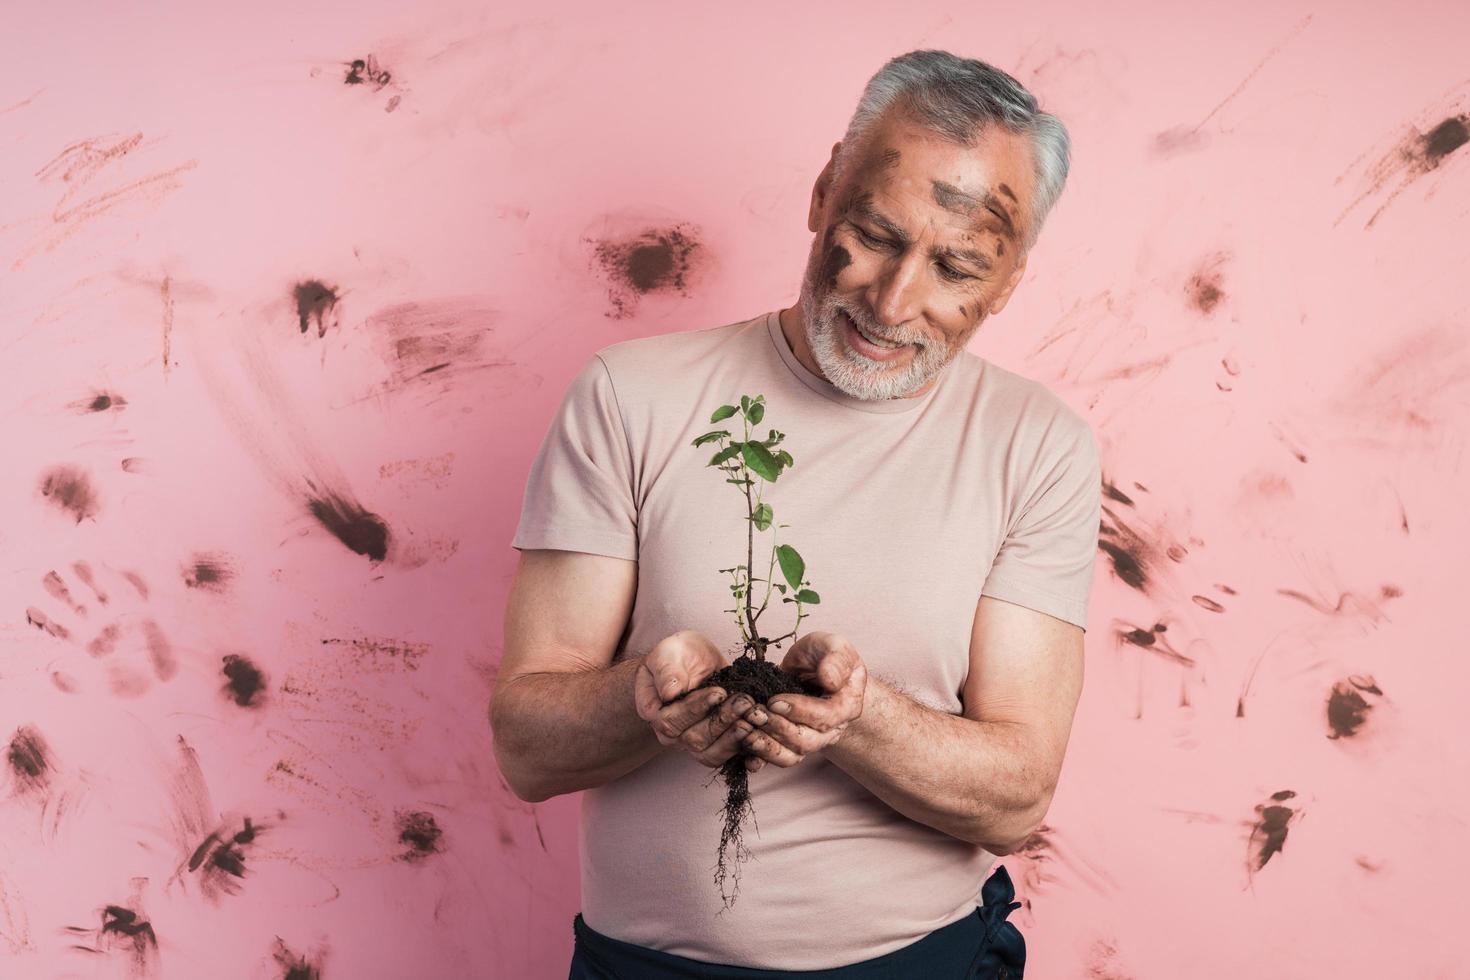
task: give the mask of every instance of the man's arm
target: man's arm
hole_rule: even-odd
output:
[[[978,602],[970,649],[970,671],[962,689],[962,714],[958,716],[931,709],[870,675],[861,716],[850,723],[842,738],[823,750],[830,761],[903,815],[1002,856],[1013,851],[1040,825],[1054,794],[1083,681],[1082,628],[1026,607],[984,596]]]
[[[534,802],[609,782],[639,767],[663,750],[655,734],[634,708],[634,678],[642,656],[611,663],[636,596],[637,562],[571,551],[529,549],[522,552],[507,604],[504,653],[490,707],[495,757],[512,789],[520,798]]]

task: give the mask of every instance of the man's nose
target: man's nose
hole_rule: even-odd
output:
[[[924,297],[924,258],[912,251],[885,264],[870,291],[869,307],[878,323],[887,327],[894,327],[917,318],[922,310]]]

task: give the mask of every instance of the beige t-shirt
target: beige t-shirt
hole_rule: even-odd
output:
[[[778,430],[795,462],[763,490],[781,542],[799,551],[820,605],[804,605],[800,632],[833,631],[851,641],[873,675],[893,680],[933,709],[959,714],[975,609],[983,593],[1084,626],[1098,540],[1102,484],[1095,438],[1087,422],[1044,386],[964,351],[925,396],[874,402],[851,397],[799,363],[772,311],[743,322],[618,342],[596,352],[573,380],[532,465],[513,548],[585,551],[639,562],[636,603],[615,657],[644,653],[674,631],[698,629],[729,656],[741,649],[726,568],[746,562],[747,503],[741,488],[708,464],[718,445],[690,446],[695,436],[721,427],[744,439],[741,415],[710,425],[716,407],[763,394],[767,411],[752,438]],[[637,770],[581,795],[582,912],[588,927],[616,939],[708,962],[767,969],[812,970],[845,965],[894,951],[973,912],[995,855],[901,815],[817,752],[788,769],[768,765],[750,778],[756,824],[743,830],[754,859],[742,865],[737,901],[726,912],[713,879],[726,787],[684,751],[670,747]],[[796,608],[773,597],[757,624],[763,636],[789,633]],[[756,533],[755,572],[765,578],[773,544],[770,530]],[[778,664],[792,641],[768,653]]]

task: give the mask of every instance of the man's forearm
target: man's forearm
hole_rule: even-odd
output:
[[[870,675],[867,682],[862,715],[850,723],[840,740],[822,750],[827,759],[904,816],[959,838],[1004,854],[1020,844],[1039,821],[1046,803],[1030,765],[1024,730],[1013,724],[977,721],[929,708]]]
[[[633,695],[635,673],[643,658],[640,654],[599,670],[526,674],[515,678],[504,690],[497,690],[492,701],[491,718],[496,759],[517,794],[534,802],[604,784],[639,767],[663,750],[650,725],[636,714]]]

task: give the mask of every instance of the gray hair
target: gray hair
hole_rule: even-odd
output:
[[[985,62],[957,56],[942,50],[917,50],[892,58],[869,80],[847,128],[834,165],[834,184],[839,183],[868,130],[896,102],[916,123],[953,142],[970,147],[986,125],[998,124],[1010,132],[1029,137],[1035,171],[1035,186],[1022,245],[1028,251],[1036,242],[1043,222],[1061,194],[1069,168],[1070,142],[1065,126],[1055,116],[1038,110],[1037,99],[1011,75]]]

